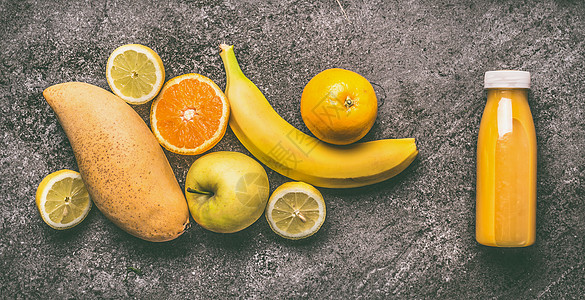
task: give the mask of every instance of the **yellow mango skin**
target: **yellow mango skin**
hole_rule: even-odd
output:
[[[95,205],[106,217],[122,229],[132,235],[145,240],[155,242],[169,241],[176,238],[182,234],[189,222],[189,213],[186,200],[161,147],[141,117],[122,99],[99,87],[85,83],[70,82],[51,86],[44,91],[43,95],[56,114],[72,146],[80,172]]]

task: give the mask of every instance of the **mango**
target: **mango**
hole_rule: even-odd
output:
[[[42,94],[54,111],[72,146],[79,170],[95,205],[108,219],[125,231],[132,235],[145,240],[155,242],[169,241],[181,235],[189,224],[189,215],[187,203],[170,165],[161,147],[148,127],[136,111],[120,98],[97,86],[79,82],[71,82],[54,85],[46,89]]]

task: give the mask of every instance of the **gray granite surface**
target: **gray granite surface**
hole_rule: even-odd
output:
[[[74,299],[115,298],[161,299],[272,298],[340,298],[583,299],[585,292],[585,187],[585,1],[467,1],[445,0],[371,1],[348,0],[294,1],[3,1],[0,7],[0,299]],[[203,74],[225,88],[225,75],[217,46],[222,42],[234,44],[243,70],[261,89],[280,115],[306,133],[299,109],[301,91],[311,77],[330,66],[356,71],[375,83],[382,99],[376,124],[364,140],[415,136],[420,153],[413,165],[394,179],[368,187],[346,190],[320,189],[326,200],[328,212],[324,227],[311,238],[295,242],[282,239],[273,233],[263,218],[242,232],[226,235],[209,232],[196,225],[178,239],[165,243],[149,243],[133,237],[117,228],[95,208],[77,228],[62,232],[51,229],[42,221],[35,207],[35,189],[45,175],[63,168],[78,169],[68,139],[40,92],[52,84],[79,80],[106,88],[105,65],[110,52],[120,45],[139,42],[156,50],[165,64],[167,79],[190,72]],[[532,72],[533,87],[529,101],[536,125],[538,144],[538,178],[537,243],[525,249],[498,249],[478,245],[474,239],[476,139],[485,98],[482,83],[485,70],[518,69]],[[165,152],[182,187],[190,164],[197,158]],[[212,151],[231,150],[249,154],[230,130]],[[289,179],[267,169],[272,190]],[[133,107],[148,122],[149,104]],[[142,273],[127,272],[129,266]]]

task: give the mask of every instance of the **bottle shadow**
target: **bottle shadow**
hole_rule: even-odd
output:
[[[487,286],[497,287],[501,297],[515,299],[523,298],[527,295],[526,287],[530,285],[532,279],[539,274],[542,264],[542,257],[538,253],[537,245],[520,248],[501,248],[485,246],[477,244],[477,250],[478,256],[477,266],[482,270],[478,270],[483,274],[482,279],[491,281],[484,284]]]

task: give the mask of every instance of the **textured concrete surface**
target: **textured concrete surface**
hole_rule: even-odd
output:
[[[143,299],[214,298],[458,298],[542,299],[582,298],[585,293],[585,211],[583,207],[585,171],[585,92],[583,82],[585,71],[585,4],[581,1],[471,1],[442,0],[378,1],[341,0],[346,16],[335,1],[226,1],[0,1],[0,298],[15,299],[56,298],[139,298]],[[340,67],[356,71],[375,83],[383,101],[375,126],[364,140],[399,137],[415,137],[421,154],[411,167],[394,179],[369,187],[349,190],[322,190],[329,211],[324,226],[314,237],[298,242],[285,241],[273,233],[263,218],[239,234],[224,235],[212,233],[195,226],[174,242],[155,244],[136,239],[117,228],[95,208],[80,226],[61,233],[46,226],[36,211],[33,195],[42,177],[61,168],[77,169],[69,141],[40,92],[49,85],[69,81],[83,81],[107,88],[104,65],[112,49],[127,43],[142,43],[158,51],[166,67],[167,79],[190,72],[202,73],[225,88],[225,76],[217,47],[220,42],[233,43],[243,69],[285,119],[306,133],[299,108],[301,90],[312,76],[329,67]],[[538,180],[537,243],[524,249],[496,249],[478,245],[474,240],[475,154],[478,129],[485,98],[482,85],[484,71],[510,68],[531,71],[533,82],[530,103],[536,125],[538,144]],[[197,158],[166,153],[181,185],[192,162]],[[230,130],[213,151],[230,150],[248,153]],[[268,170],[272,190],[288,179]],[[148,122],[149,103],[134,108]],[[129,266],[142,273],[127,272]]]

